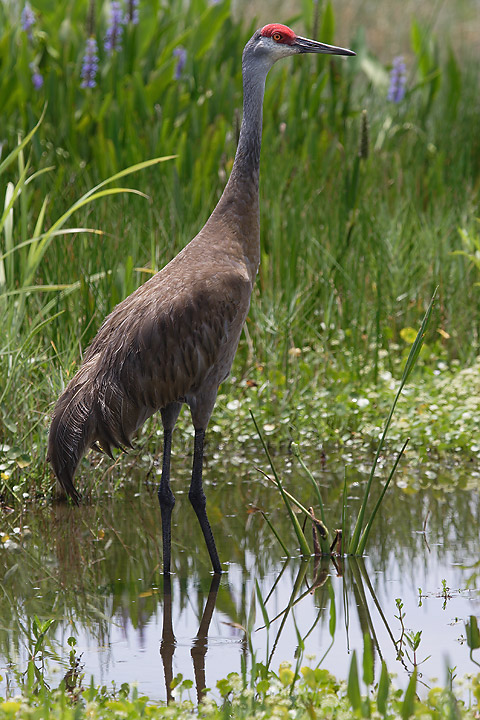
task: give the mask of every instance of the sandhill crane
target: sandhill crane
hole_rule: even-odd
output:
[[[170,573],[171,541],[171,515],[175,500],[170,485],[170,462],[172,433],[183,402],[189,406],[195,432],[193,465],[189,497],[201,526],[214,572],[221,573],[221,566],[206,511],[206,500],[202,484],[202,469],[205,432],[215,403],[219,386],[229,374],[249,306],[260,257],[258,188],[264,90],[267,73],[278,59],[304,53],[354,55],[353,51],[324,44],[298,36],[289,27],[279,24],[269,24],[255,32],[243,51],[243,118],[232,172],[218,204],[198,235],[160,271],[118,305],[106,319],[85,354],[82,364],[56,404],[49,434],[48,457],[56,476],[58,489],[78,504],[80,497],[72,482],[80,459],[90,447],[101,449],[112,457],[112,447],[131,447],[132,434],[154,413],[160,409],[164,433],[162,474],[158,492],[162,523],[164,573]]]

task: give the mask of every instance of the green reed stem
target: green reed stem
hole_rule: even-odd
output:
[[[311,551],[309,547],[303,532],[282,484],[272,460],[271,456],[263,437],[252,411],[250,409],[250,414],[260,439],[270,465],[274,478],[275,483],[279,489],[286,508],[299,543],[300,549],[303,555],[307,557],[311,555]]]
[[[436,296],[437,289],[435,289],[419,330],[411,349],[402,375],[401,381],[390,411],[378,446],[367,483],[361,507],[358,515],[353,534],[348,549],[348,554],[360,554],[360,540],[365,516],[366,508],[375,472],[379,457],[385,443],[389,427],[400,395],[415,365],[419,355],[430,319]]]

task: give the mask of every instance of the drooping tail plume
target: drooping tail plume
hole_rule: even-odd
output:
[[[47,458],[51,464],[61,489],[77,504],[80,500],[80,496],[74,486],[73,481],[76,469],[81,459],[94,442],[95,431],[94,400],[89,384],[75,382],[75,377],[60,397],[55,408],[49,434]]]
[[[80,500],[80,496],[73,483],[75,472],[83,456],[92,447],[104,452],[113,459],[112,448],[132,448],[130,440],[132,434],[156,408],[152,408],[147,410],[129,397],[119,374],[111,369],[111,363],[104,354],[87,351],[83,363],[58,400],[54,411],[49,435],[47,459],[51,464],[56,476],[61,494],[67,494],[77,505]]]

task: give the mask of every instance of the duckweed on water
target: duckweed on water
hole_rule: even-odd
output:
[[[370,461],[398,385],[391,371],[385,367],[379,371],[377,384],[352,382],[344,378],[343,371],[332,364],[326,372],[316,371],[309,380],[300,362],[288,380],[276,369],[275,386],[265,376],[265,368],[254,368],[248,378],[232,378],[221,389],[207,437],[208,460],[219,467],[225,462],[224,452],[228,449],[228,462],[232,465],[251,463],[263,456],[250,415],[253,411],[272,450],[285,454],[291,441],[298,443],[306,457],[313,455],[316,464],[324,451],[332,469],[341,463],[353,465],[360,471]],[[423,482],[435,483],[440,475],[439,466],[455,467],[455,458],[463,462],[468,459],[468,485],[478,488],[480,475],[480,359],[464,369],[439,361],[433,371],[423,363],[401,395],[390,428],[387,444],[390,451],[397,451],[408,436],[410,443],[401,465],[411,466],[408,482],[415,484],[421,467]],[[0,468],[2,483],[20,503],[32,496],[32,468],[41,458],[43,448],[34,444],[27,453],[22,447],[5,443],[0,448],[2,459]],[[135,443],[136,449],[125,456],[120,456],[110,474],[120,480],[134,466],[148,472],[159,455],[163,435],[159,418],[153,417],[143,428]],[[188,455],[191,449],[192,433],[189,415],[186,409],[180,418],[176,435],[176,453]],[[83,466],[82,477],[88,477],[89,469],[98,464],[99,457],[91,454]],[[452,481],[457,477],[454,471],[450,473]],[[313,365],[308,365],[311,376]]]

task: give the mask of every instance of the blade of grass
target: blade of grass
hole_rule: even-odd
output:
[[[361,704],[361,697],[358,674],[356,652],[354,649],[352,656],[348,677],[347,686],[347,695],[352,707],[355,711],[360,710]]]
[[[322,521],[326,527],[326,522],[325,517],[324,508],[321,495],[320,490],[316,481],[308,467],[307,467],[300,454],[298,446],[296,443],[292,443],[291,448],[294,455],[298,460],[301,466],[306,473],[311,483],[317,498],[317,500],[320,510]]]
[[[307,519],[315,524],[318,531],[318,519],[315,518],[310,511],[303,506],[292,494],[285,490],[282,485],[285,496],[305,515]],[[328,529],[322,521],[323,528],[320,531],[320,542],[322,555],[327,555],[331,556],[329,536]],[[261,468],[257,467],[255,468],[268,480],[278,487],[278,481],[267,474]]]
[[[9,369],[10,371],[3,391],[0,396],[0,404],[1,404],[9,391],[11,384],[16,376],[14,371],[18,361],[21,356],[26,354],[25,350],[33,337],[48,324],[64,312],[60,311],[44,320],[33,327],[16,352],[13,358]]]
[[[409,441],[408,437],[398,454],[388,478],[370,516],[367,524],[362,534],[359,545],[358,552],[360,555],[364,553],[367,540],[376,515],[380,506],[387,489],[396,471],[396,469]]]
[[[407,687],[401,707],[401,714],[402,720],[408,720],[414,713],[414,708],[416,692],[417,678],[417,667],[415,667]]]
[[[66,211],[53,223],[49,230],[36,238],[20,243],[23,247],[28,241],[30,245],[27,261],[22,280],[24,285],[32,284],[34,276],[47,249],[53,237],[55,237],[74,212],[97,199],[120,193],[129,193],[148,198],[146,194],[132,188],[114,188],[102,189],[106,185],[116,181],[128,175],[176,157],[172,155],[155,158],[133,165],[107,178],[85,193]],[[42,208],[42,213],[45,212],[47,199],[45,197]],[[38,221],[35,229],[37,233],[40,229]],[[23,147],[26,141],[23,141],[19,147]],[[13,204],[14,197],[9,204]],[[22,177],[22,183],[26,178]]]
[[[311,552],[303,532],[300,526],[298,519],[294,513],[286,493],[274,466],[272,459],[255,418],[251,410],[250,409],[250,414],[264,449],[275,479],[274,481],[280,491],[283,500],[298,540],[301,552],[306,557],[310,556]]]
[[[85,197],[78,201],[52,225],[50,229],[44,234],[43,239],[36,244],[32,244],[28,255],[27,266],[25,272],[24,282],[28,284],[32,282],[34,275],[52,239],[54,231],[61,228],[63,224],[70,216],[75,211],[87,204],[103,197],[121,193],[128,193],[138,195],[148,199],[148,196],[141,192],[132,188],[112,188],[100,191],[94,194],[90,194],[88,198]]]
[[[267,667],[269,667],[273,658],[275,651],[289,615],[298,601],[297,594],[305,578],[308,566],[308,563],[302,561],[287,605],[284,610],[282,620],[275,638],[270,655],[268,657]]]
[[[309,510],[302,505],[291,493],[283,488],[283,490],[286,496],[309,520],[313,520],[312,516]],[[265,478],[278,487],[277,480],[273,478],[260,468],[257,466],[254,468],[259,471]]]
[[[268,612],[262,597],[260,587],[256,578],[255,580],[255,584],[257,599],[259,603],[263,618],[264,622],[264,628],[269,629],[270,625],[270,621],[268,616]]]
[[[280,536],[269,519],[267,514],[262,510],[261,509],[261,513],[264,519],[269,527],[281,546],[284,552],[287,557],[290,557],[290,554],[288,550],[282,540]]]
[[[64,228],[66,229],[59,230],[52,233],[45,233],[34,236],[23,242],[17,244],[12,248],[1,255],[0,256],[0,262],[18,250],[37,242],[42,239],[48,234],[55,236],[70,234],[88,233],[100,235],[107,235],[104,231],[92,228]]]
[[[21,192],[22,186],[24,185],[27,172],[29,168],[27,164],[20,176],[20,177],[15,186],[14,187],[12,182],[7,185],[7,191],[13,186],[13,191],[8,192],[8,196],[7,194],[3,212],[0,218],[0,231],[1,231],[9,214],[13,207],[16,199]]]
[[[4,161],[0,163],[0,176],[6,168],[15,160],[18,155],[28,144],[36,132],[43,120],[46,110],[46,103],[40,117],[37,123],[34,127],[16,147],[7,156]]]
[[[343,551],[344,544],[346,543],[347,538],[346,513],[347,491],[347,470],[345,466],[344,473],[344,482],[342,498],[342,554],[346,554]]]
[[[384,445],[388,431],[398,400],[410,374],[414,367],[421,349],[430,318],[437,292],[436,288],[432,297],[415,340],[410,351],[402,376],[399,387],[388,416],[374,459],[366,487],[361,507],[356,522],[353,535],[348,548],[349,554],[357,554],[369,495],[380,453]]]
[[[387,703],[388,699],[389,691],[390,680],[386,664],[384,660],[382,660],[382,665],[380,677],[377,694],[377,707],[380,713],[385,717],[387,713]]]

